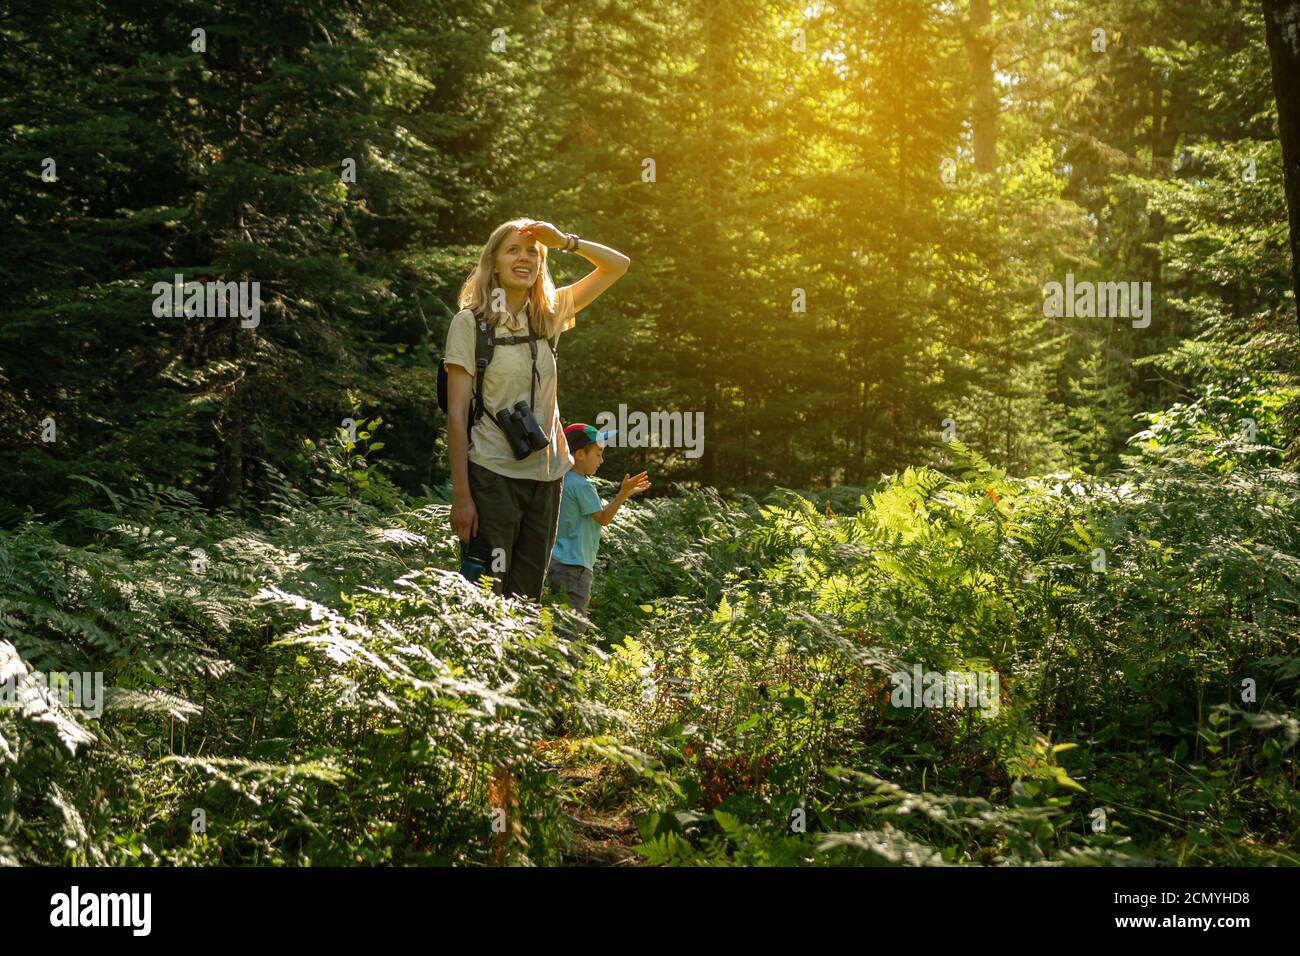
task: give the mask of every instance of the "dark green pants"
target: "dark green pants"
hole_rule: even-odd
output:
[[[469,558],[482,565],[485,573],[495,578],[494,587],[497,593],[539,599],[557,531],[562,480],[543,481],[505,477],[470,461],[468,465],[469,486],[478,515],[477,535],[461,545],[462,569]]]

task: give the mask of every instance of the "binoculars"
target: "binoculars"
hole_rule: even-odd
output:
[[[527,402],[521,400],[510,409],[503,409],[497,413],[496,419],[506,436],[516,460],[522,460],[534,452],[547,447],[551,442],[540,428]]]

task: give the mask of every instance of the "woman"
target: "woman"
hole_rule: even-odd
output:
[[[485,570],[496,576],[495,589],[500,593],[539,598],[556,532],[562,481],[572,462],[560,423],[554,346],[561,333],[575,326],[575,316],[625,274],[631,260],[611,248],[563,233],[547,222],[517,219],[500,224],[493,232],[459,295],[460,312],[451,320],[444,357],[447,373],[448,445],[453,487],[451,525],[461,542],[462,572],[473,580]],[[597,267],[575,283],[556,291],[546,263],[551,247],[581,255]],[[510,411],[525,401],[541,433],[520,457],[512,445]],[[489,336],[495,342],[476,397],[478,336]]]

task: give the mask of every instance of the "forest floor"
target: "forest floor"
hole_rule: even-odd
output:
[[[579,767],[565,770],[560,775],[562,780],[572,785],[571,795],[561,803],[565,819],[572,831],[571,842],[563,853],[565,864],[572,866],[642,866],[643,859],[633,848],[641,839],[629,813],[624,810],[597,810],[582,795],[586,787],[597,779],[600,773],[599,767]]]

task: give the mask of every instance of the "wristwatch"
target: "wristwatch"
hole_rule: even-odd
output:
[[[570,253],[575,252],[580,241],[580,237],[575,233],[567,234],[566,242],[562,250],[562,251]]]

